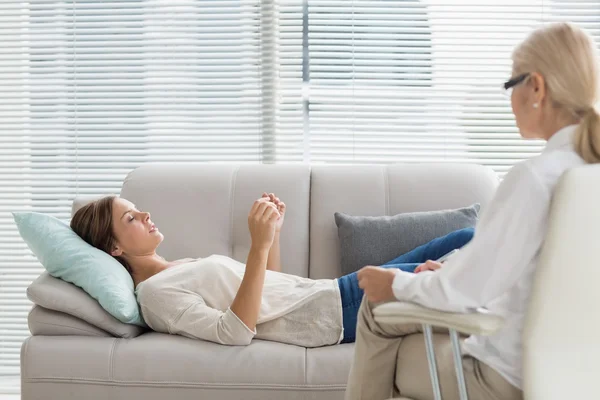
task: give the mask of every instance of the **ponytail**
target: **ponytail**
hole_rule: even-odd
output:
[[[596,108],[592,107],[585,114],[582,118],[575,136],[575,151],[589,164],[600,163],[600,113]]]

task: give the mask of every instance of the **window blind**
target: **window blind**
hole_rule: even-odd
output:
[[[600,5],[599,1],[503,0],[308,0],[307,5],[307,49],[305,91],[307,114],[306,141],[311,162],[362,163],[424,162],[444,160],[451,162],[471,162],[491,166],[501,177],[517,162],[539,153],[543,146],[542,141],[525,141],[520,138],[511,111],[509,99],[504,97],[499,86],[510,77],[512,49],[534,28],[548,22],[567,20],[580,24],[600,41]],[[300,55],[295,39],[282,37],[280,58],[284,60],[299,59]]]
[[[12,218],[11,211],[42,211],[68,222],[71,202],[75,196],[119,193],[122,180],[130,170],[148,161],[273,162],[274,123],[273,90],[275,59],[274,2],[251,0],[191,0],[63,1],[32,0],[0,2],[0,252],[0,377],[18,377],[20,344],[29,335],[25,317],[32,304],[25,297],[25,288],[43,269],[21,239]],[[17,390],[6,385],[0,392]]]
[[[25,297],[25,288],[43,269],[19,237],[10,211],[38,211],[68,220],[74,196],[118,193],[126,172],[148,161],[191,161],[256,163],[301,162],[346,164],[444,161],[473,162],[491,166],[501,177],[515,163],[538,153],[544,144],[524,141],[518,135],[507,99],[503,97],[499,85],[510,77],[510,55],[514,46],[532,29],[550,21],[570,20],[586,28],[600,44],[600,4],[594,0],[551,1],[479,0],[128,0],[44,0],[18,1],[4,0],[0,8],[0,393],[19,390],[2,383],[2,378],[19,378],[19,346],[28,335],[26,316],[31,304]]]

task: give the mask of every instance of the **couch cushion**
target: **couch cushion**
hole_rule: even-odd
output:
[[[200,389],[205,392],[195,392],[215,398],[261,398],[265,399],[288,398],[327,398],[342,399],[353,354],[354,345],[350,344],[311,349],[274,342],[255,340],[248,346],[224,346],[209,342],[154,332],[150,332],[135,338],[126,340],[111,338],[43,336],[30,337],[22,347],[22,357],[24,366],[23,379],[28,382],[50,382],[67,385],[87,384],[119,386],[123,394],[124,386],[183,389]],[[317,396],[319,392],[334,392],[334,396]],[[275,392],[279,397],[269,395]]]
[[[251,165],[188,163],[173,164],[161,163],[151,163],[138,168],[126,177],[120,195],[133,202],[138,208],[152,213],[152,218],[165,237],[158,249],[159,254],[169,260],[184,258],[206,257],[212,254],[225,255],[245,264],[251,244],[247,218],[253,202],[261,196],[263,192],[274,192],[287,206],[285,223],[281,232],[282,271],[307,278],[308,270],[310,166],[306,164]]]
[[[372,216],[394,215],[402,213],[451,209],[466,207],[479,202],[483,211],[493,196],[499,183],[497,175],[490,168],[471,164],[433,163],[426,164],[358,165],[346,166],[314,165],[311,170],[310,237],[310,277],[314,279],[335,278],[341,276],[341,257],[337,229],[334,218],[334,212],[340,212],[351,215]]]
[[[217,384],[254,384],[258,383],[268,385],[295,385],[304,384],[305,349],[301,347],[259,340],[254,340],[249,346],[225,346],[210,342],[154,332],[152,332],[130,341],[120,342],[115,350],[114,357],[114,378],[124,381],[151,382],[160,381]]]
[[[366,217],[358,216],[352,216],[337,212],[333,215],[338,229],[341,252],[341,275],[349,274],[358,270],[366,265],[381,265],[405,253],[438,237],[443,236],[460,229],[474,227],[477,221],[480,205],[476,204],[469,207],[452,210],[431,211],[399,214],[394,216]]]
[[[354,343],[306,349],[306,382],[311,385],[340,385],[345,387],[354,355]]]
[[[40,335],[55,336],[68,335],[87,336],[112,337],[113,335],[94,326],[80,319],[65,313],[48,309],[34,304],[28,315],[28,326],[32,335]]]
[[[118,337],[129,338],[136,337],[148,329],[135,325],[122,323],[103,309],[100,304],[80,288],[72,284],[53,277],[47,272],[43,272],[27,289],[27,297],[36,304],[48,309],[66,313],[87,322],[92,325],[113,335]],[[78,329],[81,325],[75,324],[68,327],[65,332],[71,329]]]

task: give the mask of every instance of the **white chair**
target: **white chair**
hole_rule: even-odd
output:
[[[525,400],[600,399],[600,310],[600,165],[587,165],[570,170],[562,176],[556,188],[551,205],[549,226],[536,273],[523,334],[523,386]],[[431,376],[435,399],[441,400],[431,336],[431,325],[450,329],[461,400],[467,400],[457,333],[491,335],[503,326],[502,319],[482,311],[470,314],[445,313],[408,303],[397,302],[384,304],[374,309],[375,320],[381,323],[423,323]]]

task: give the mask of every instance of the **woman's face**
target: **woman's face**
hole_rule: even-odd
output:
[[[135,205],[127,200],[117,197],[114,201],[112,208],[112,219],[113,231],[117,241],[116,248],[110,253],[114,256],[140,256],[153,254],[158,246],[164,238],[163,234],[155,227],[150,218],[150,214],[146,212],[142,212],[136,209]]]

